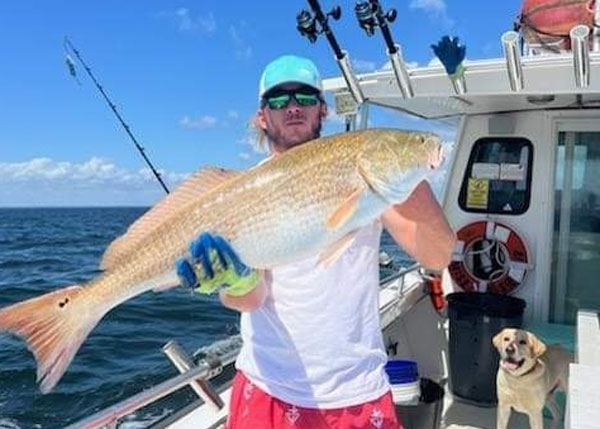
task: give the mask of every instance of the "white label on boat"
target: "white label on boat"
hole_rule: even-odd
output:
[[[514,268],[510,268],[508,275],[518,283],[522,282],[525,272],[525,270],[520,268],[516,268],[512,267]]]
[[[500,180],[513,181],[521,181],[525,180],[525,167],[520,164],[515,164],[502,163],[500,166]]]
[[[465,242],[461,240],[457,240],[454,247],[453,253],[462,255],[464,252],[464,250]]]
[[[482,179],[490,179],[494,180],[500,178],[500,165],[496,163],[474,163],[472,167],[471,178]]]
[[[496,226],[494,234],[496,239],[504,243],[506,243],[508,240],[510,234],[510,230],[501,226]]]
[[[512,269],[521,270],[525,272],[528,269],[532,268],[532,265],[531,265],[527,263],[516,261],[511,261],[510,264],[510,268]]]

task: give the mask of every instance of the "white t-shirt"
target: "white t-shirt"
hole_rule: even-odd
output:
[[[334,264],[326,268],[317,265],[318,256],[274,269],[272,288],[263,305],[255,311],[241,315],[241,332],[243,343],[236,365],[253,383],[272,396],[296,406],[327,409],[351,406],[377,399],[390,389],[384,369],[387,359],[380,327],[378,304],[379,267],[378,261],[381,224],[377,221],[359,230],[353,243]]]

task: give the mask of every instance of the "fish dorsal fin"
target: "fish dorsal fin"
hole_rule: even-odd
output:
[[[341,239],[340,239],[332,245],[327,248],[320,256],[317,265],[322,268],[326,269],[333,265],[350,246],[351,246],[355,239],[357,231],[352,231],[344,235]]]
[[[101,268],[105,270],[109,270],[116,266],[122,258],[128,256],[131,250],[173,214],[178,212],[192,203],[201,195],[215,188],[229,179],[239,176],[240,172],[214,167],[208,167],[196,172],[129,227],[126,233],[114,240],[109,246],[102,257]]]
[[[347,222],[355,212],[357,208],[359,199],[363,191],[361,188],[357,188],[349,194],[345,200],[341,203],[329,217],[326,222],[326,228],[329,230],[334,230],[339,228]]]

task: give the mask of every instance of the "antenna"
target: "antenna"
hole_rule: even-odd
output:
[[[81,84],[77,78],[74,64],[68,52],[73,52],[86,71],[116,117],[132,141],[146,163],[160,184],[164,191],[168,194],[169,190],[163,181],[160,174],[155,168],[147,156],[143,147],[138,143],[129,126],[124,120],[117,110],[115,105],[108,96],[102,85],[98,81],[93,74],[90,67],[85,63],[79,52],[74,46],[69,39],[65,35],[64,42],[64,47],[67,54],[66,59],[66,63],[70,74]]]

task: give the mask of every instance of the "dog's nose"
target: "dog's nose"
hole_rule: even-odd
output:
[[[515,353],[515,348],[511,345],[510,347],[509,345],[506,349],[507,354],[511,355]]]

